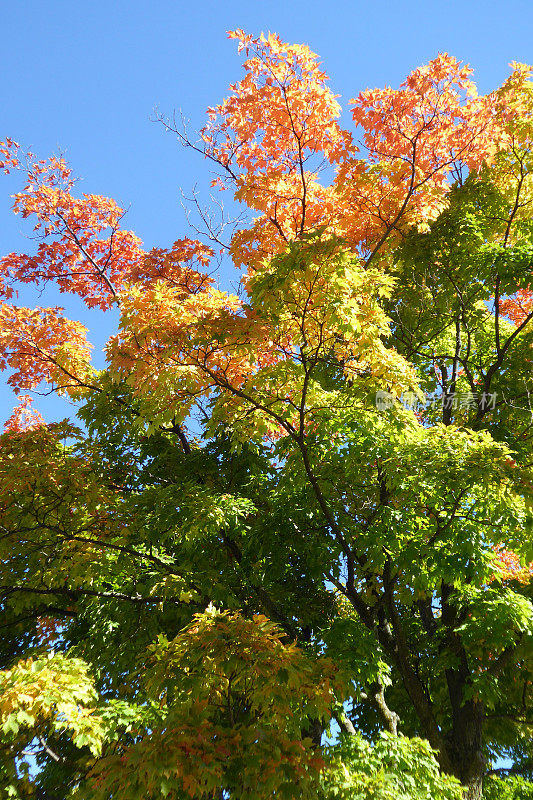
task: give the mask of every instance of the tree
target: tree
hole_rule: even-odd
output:
[[[134,234],[122,228],[123,210],[106,197],[74,195],[75,179],[62,158],[39,161],[8,139],[2,146],[4,168],[26,170],[27,185],[15,198],[15,212],[35,219],[41,241],[34,255],[9,254],[1,260],[1,363],[17,393],[47,388],[72,398],[80,421],[44,425],[26,393],[6,426],[0,447],[3,641],[1,768],[8,797],[28,798],[32,785],[41,798],[198,798],[335,797],[480,798],[485,774],[490,798],[530,792],[532,727],[531,572],[532,437],[533,92],[529,68],[517,63],[502,88],[478,97],[469,70],[445,54],[413,72],[398,89],[364,91],[351,104],[361,149],[338,122],[340,108],[309,48],[232,32],[246,56],[244,77],[210,114],[197,144],[176,128],[181,142],[201,152],[219,169],[213,183],[234,193],[254,216],[233,234],[228,253],[242,272],[240,296],[219,290],[210,273],[212,248],[192,238],[146,252]],[[55,308],[24,308],[11,304],[17,283],[49,284],[80,296],[89,308],[120,309],[120,328],[107,345],[108,369],[93,370],[85,328]],[[501,755],[511,759],[513,768],[493,767]],[[30,749],[39,769],[23,767]],[[340,730],[326,746],[323,733]]]

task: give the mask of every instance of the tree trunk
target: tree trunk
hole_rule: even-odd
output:
[[[465,696],[472,678],[466,651],[460,637],[455,629],[467,613],[464,608],[460,611],[452,601],[454,588],[443,583],[441,591],[442,609],[442,621],[447,630],[443,645],[455,658],[456,666],[447,668],[445,672],[452,717],[452,729],[446,737],[446,747],[454,774],[465,787],[465,800],[479,800],[482,795],[483,777],[486,765],[482,750],[484,709],[483,703],[476,699]]]
[[[482,776],[478,776],[480,777],[474,779],[466,786],[464,796],[465,800],[481,800],[482,796],[482,785],[483,783]]]
[[[482,795],[483,777],[486,765],[482,750],[483,707],[481,703],[473,701],[468,701],[453,709],[453,728],[451,733],[449,750],[451,760],[454,766],[455,775],[465,787],[465,800],[479,800]]]

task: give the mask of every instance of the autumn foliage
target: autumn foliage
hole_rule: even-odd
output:
[[[513,63],[510,77],[492,94],[478,96],[470,69],[445,53],[412,72],[398,88],[367,89],[350,101],[351,126],[341,127],[341,108],[316,55],[305,45],[288,45],[275,35],[255,37],[232,31],[244,58],[244,76],[208,114],[197,145],[177,130],[181,142],[200,151],[216,170],[212,183],[250,211],[249,221],[234,232],[226,252],[241,275],[239,290],[226,292],[215,279],[213,245],[188,237],[148,251],[126,225],[125,211],[109,198],[77,192],[74,174],[61,157],[40,160],[9,138],[0,144],[1,168],[21,173],[26,185],[14,198],[14,212],[31,220],[39,243],[31,254],[9,253],[0,259],[0,365],[19,401],[0,439],[1,600],[7,634],[2,653],[0,771],[8,796],[21,800],[36,790],[88,799],[333,797],[480,798],[491,763],[506,754],[524,780],[531,777],[532,602],[531,348],[533,344],[533,92],[529,67]],[[119,328],[106,344],[107,369],[93,367],[87,328],[56,307],[27,308],[16,303],[26,283],[79,296],[89,309],[119,311]],[[61,392],[76,404],[79,423],[45,424],[28,392]],[[27,749],[34,748],[39,768],[33,777],[22,767]],[[326,730],[341,731],[326,747]]]

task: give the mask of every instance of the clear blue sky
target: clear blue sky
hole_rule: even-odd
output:
[[[366,0],[330,0],[321,4],[299,1],[210,0],[143,0],[94,0],[84,3],[62,0],[16,0],[2,3],[0,139],[10,136],[43,157],[61,149],[83,181],[80,191],[110,195],[129,208],[128,225],[149,245],[167,246],[188,232],[178,190],[209,184],[208,166],[197,156],[182,149],[151,120],[155,106],[167,114],[181,108],[195,129],[203,125],[205,108],[220,101],[241,74],[235,43],[226,39],[226,30],[240,27],[253,34],[275,30],[285,41],[304,42],[320,55],[333,87],[344,104],[366,86],[398,85],[409,71],[444,50],[474,67],[480,92],[491,91],[507,77],[509,61],[533,62],[533,3],[529,0],[509,0],[505,3],[488,0],[404,0],[373,2]],[[10,178],[0,178],[0,253],[31,250],[30,228],[10,213],[10,196],[19,186]],[[55,401],[35,399],[48,421],[69,412]],[[0,375],[0,421],[8,417],[14,400],[4,382]],[[94,318],[95,342],[101,345],[113,327],[113,320]],[[64,295],[61,299],[70,315],[79,318],[79,304]]]

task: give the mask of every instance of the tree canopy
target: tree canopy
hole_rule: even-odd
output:
[[[441,800],[533,797],[532,505],[533,187],[533,90],[530,67],[516,63],[504,85],[484,97],[477,94],[470,69],[444,53],[411,73],[399,87],[362,91],[351,103],[352,129],[341,127],[339,105],[316,56],[306,46],[232,32],[244,57],[244,76],[209,114],[197,141],[176,126],[178,140],[213,163],[213,186],[229,192],[250,213],[226,243],[208,223],[205,240],[181,238],[168,248],[145,249],[113,199],[77,192],[73,172],[60,156],[41,161],[9,138],[0,144],[1,167],[26,177],[13,211],[33,221],[39,244],[31,254],[11,253],[0,259],[0,365],[20,399],[0,438],[0,625],[0,781],[4,798],[54,800],[194,800],[283,798]],[[119,327],[106,345],[107,369],[93,368],[87,328],[56,307],[22,307],[15,302],[25,283],[79,296],[89,309],[119,310]],[[73,419],[45,425],[30,394],[48,391],[64,395],[74,403]],[[236,294],[220,289],[213,266],[222,248],[242,272]]]

